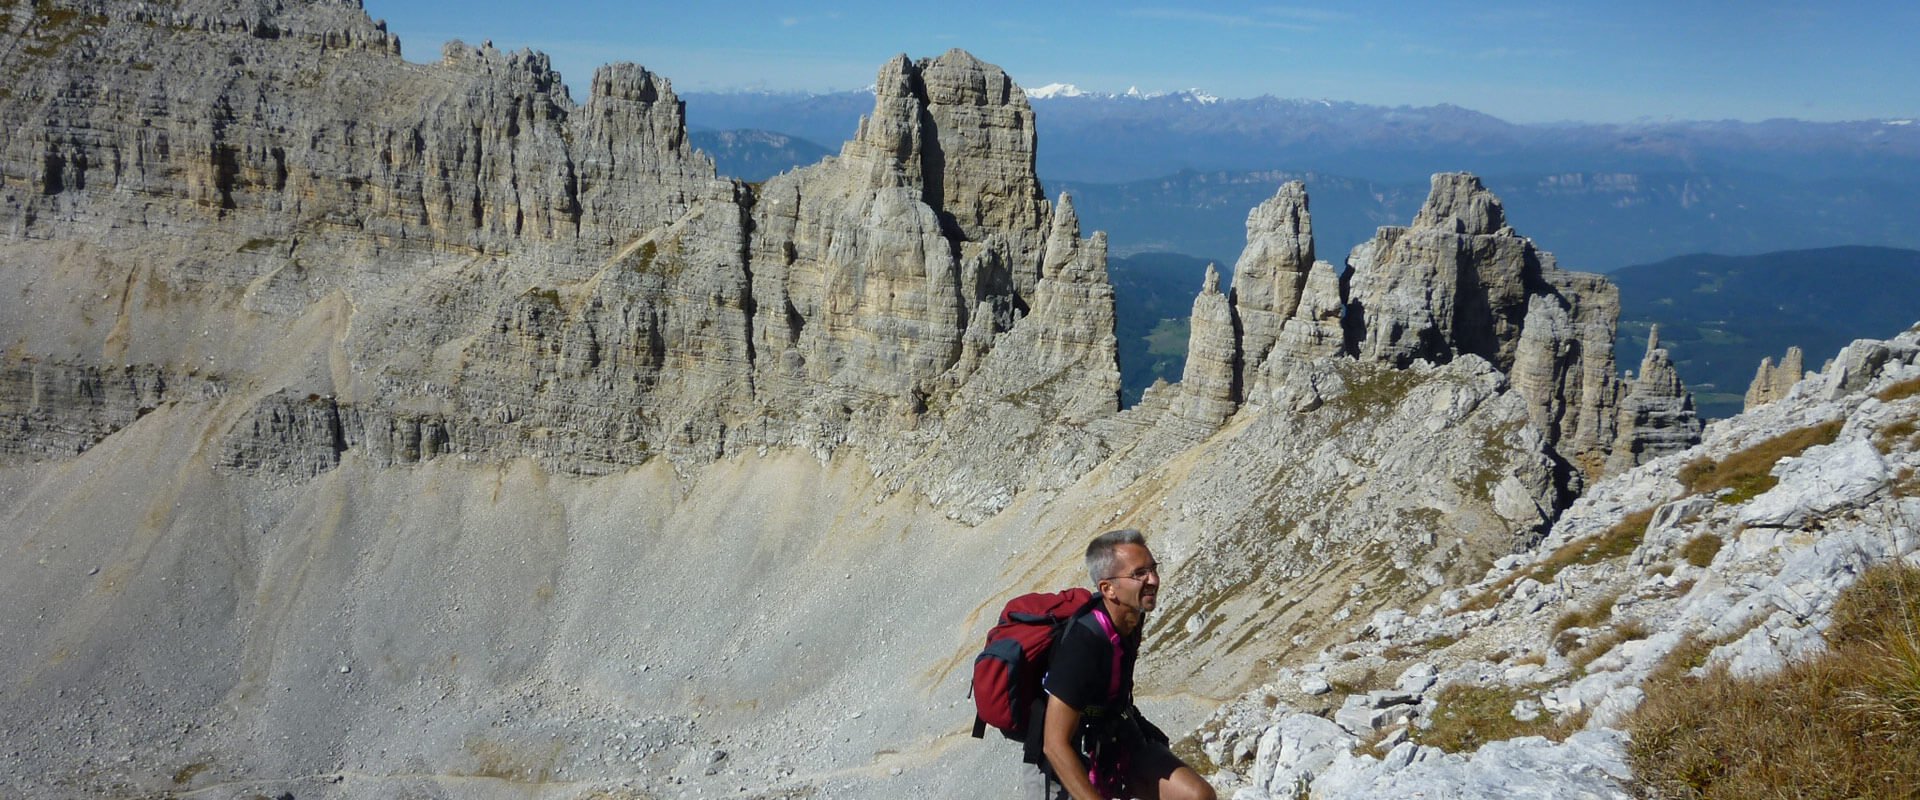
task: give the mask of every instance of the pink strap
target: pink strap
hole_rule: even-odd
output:
[[[1121,683],[1122,657],[1121,639],[1110,619],[1103,609],[1095,607],[1094,614],[1112,645],[1113,660],[1108,691],[1109,703],[1118,702]]]
[[[1108,701],[1110,708],[1117,707],[1121,685],[1122,653],[1121,638],[1104,609],[1096,607],[1093,614],[1110,641],[1113,656],[1113,660],[1108,690]],[[1088,780],[1104,794],[1110,794],[1112,789],[1119,788],[1105,785],[1110,777],[1100,773],[1097,765],[1089,763]]]

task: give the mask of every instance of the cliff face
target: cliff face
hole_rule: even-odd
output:
[[[86,268],[10,276],[26,302],[6,319],[16,351],[41,366],[115,364],[229,386],[259,401],[231,431],[222,464],[247,472],[331,461],[356,446],[391,464],[452,455],[533,456],[557,471],[601,474],[664,455],[686,465],[765,446],[800,446],[824,455],[857,441],[911,486],[947,485],[951,513],[978,520],[1024,486],[1060,484],[1127,442],[1072,428],[1115,414],[1112,309],[1101,239],[1083,240],[1070,208],[1048,204],[1035,178],[1033,111],[1005,73],[960,51],[917,62],[900,57],[880,69],[874,110],[838,157],[754,187],[714,177],[710,161],[687,146],[680,104],[666,80],[632,64],[599,69],[587,103],[576,105],[542,56],[451,44],[429,68],[401,62],[398,43],[351,5],[303,4],[270,13],[211,2],[181,7],[102,2],[14,17],[16,90],[7,98],[5,205],[21,260],[86,262]],[[1599,475],[1622,437],[1611,349],[1618,300],[1603,280],[1564,271],[1506,224],[1499,202],[1469,175],[1442,175],[1411,228],[1387,228],[1351,256],[1351,273],[1316,268],[1305,187],[1294,182],[1249,214],[1249,239],[1231,296],[1197,305],[1195,358],[1174,418],[1194,421],[1199,436],[1312,360],[1341,352],[1399,367],[1475,354],[1512,376],[1551,446],[1589,478]],[[978,437],[1042,438],[1074,452],[1068,468],[1019,453],[970,467],[919,457],[920,448]],[[269,348],[262,337],[182,337],[182,330],[273,328],[298,319],[312,335]],[[277,424],[307,396],[325,399],[324,425]],[[108,48],[138,54],[131,68],[109,75],[96,67]]]
[[[598,70],[589,102],[576,105],[543,56],[448,44],[439,63],[423,68],[399,60],[399,44],[350,4],[301,4],[269,12],[208,1],[184,6],[104,2],[11,18],[24,42],[6,66],[22,78],[9,98],[4,198],[13,250],[60,250],[98,264],[94,276],[13,274],[34,307],[9,313],[11,341],[40,364],[108,362],[223,382],[262,400],[230,434],[228,468],[264,471],[357,447],[398,463],[449,455],[533,456],[557,471],[600,474],[665,455],[687,465],[761,446],[801,446],[826,455],[848,441],[897,442],[904,433],[932,428],[981,368],[976,396],[1025,394],[1043,424],[1116,412],[1111,306],[1101,241],[1083,241],[1070,211],[1056,218],[1033,173],[1035,139],[1031,107],[1003,72],[960,51],[915,63],[901,57],[881,68],[874,112],[837,159],[753,187],[715,177],[709,159],[687,147],[681,107],[667,80],[631,64]],[[180,341],[179,330],[278,325],[329,308],[298,357],[265,359],[257,340]],[[325,424],[287,426],[276,421],[309,396],[325,399]],[[106,51],[138,53],[132,69],[113,74],[97,68]],[[986,357],[1024,319],[1027,327],[1003,344],[1022,353]],[[996,483],[1024,484],[1027,470],[1002,471]],[[996,505],[955,510],[976,518]]]

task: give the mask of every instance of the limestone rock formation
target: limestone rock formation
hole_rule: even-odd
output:
[[[1063,194],[1055,211],[1042,262],[1042,276],[1034,286],[1031,310],[984,364],[965,372],[969,377],[957,401],[961,405],[1020,395],[1028,405],[1055,410],[1067,420],[1082,423],[1118,412],[1119,380],[1117,365],[1113,290],[1106,273],[1106,240],[1104,232],[1083,240],[1070,198]],[[994,317],[983,311],[983,325]]]
[[[67,458],[84,451],[168,401],[203,399],[218,391],[218,385],[196,375],[169,375],[149,365],[110,368],[98,366],[25,359],[0,366],[0,432],[0,457]]]
[[[1510,366],[1530,295],[1548,290],[1543,272],[1551,265],[1531,243],[1505,226],[1498,200],[1471,175],[1441,174],[1434,176],[1431,193],[1410,228],[1383,227],[1374,239],[1357,247],[1349,259],[1353,271],[1348,325],[1361,358],[1404,365],[1416,358],[1442,362],[1458,353],[1476,354],[1503,368]]]
[[[1315,259],[1307,194],[1303,182],[1291,181],[1281,185],[1274,196],[1249,212],[1247,220],[1247,243],[1233,269],[1232,304],[1240,325],[1242,355],[1238,380],[1241,386],[1251,385],[1283,331],[1284,326],[1294,315]]]
[[[1217,428],[1237,407],[1241,389],[1238,381],[1242,355],[1232,301],[1219,290],[1220,276],[1216,266],[1208,264],[1202,288],[1194,303],[1188,343],[1188,353],[1180,385],[1182,393],[1173,401],[1171,412],[1175,418],[1188,421],[1204,432]]]
[[[1045,384],[1047,395],[1027,397],[1038,425],[1115,413],[1112,313],[1101,239],[1082,241],[1070,210],[1057,220],[1035,177],[1033,110],[1005,73],[958,50],[916,63],[900,56],[881,68],[874,111],[838,157],[753,187],[716,178],[710,161],[687,145],[682,107],[667,80],[631,63],[598,69],[586,104],[575,104],[543,55],[450,43],[428,68],[400,61],[398,44],[352,4],[296,3],[270,11],[240,10],[215,0],[174,5],[95,0],[27,20],[27,37],[61,37],[62,46],[16,50],[7,64],[22,88],[5,99],[10,118],[36,121],[10,130],[1,152],[38,178],[1,187],[17,254],[53,238],[111,261],[124,311],[111,320],[40,302],[7,327],[30,357],[88,366],[103,351],[113,363],[174,375],[185,370],[176,332],[239,305],[262,320],[312,317],[315,334],[340,344],[282,358],[284,369],[245,393],[263,403],[236,432],[227,468],[312,477],[313,454],[360,447],[383,464],[390,454],[531,456],[555,471],[602,474],[664,456],[686,465],[765,445],[801,445],[824,456],[851,440],[886,445],[949,407],[977,370],[1003,363],[972,396]],[[284,427],[288,409],[264,398],[332,397],[334,424]],[[208,343],[198,368],[249,367],[249,348]],[[102,49],[139,53],[141,67],[103,79],[94,73]],[[426,449],[372,444],[424,426],[445,441]],[[46,286],[18,271],[9,280],[29,297]],[[993,484],[1027,485],[1022,468],[1002,469]],[[154,249],[150,230],[170,231],[180,246]],[[111,249],[124,240],[151,250],[122,258]],[[70,445],[26,442],[18,450],[64,452]]]
[[[1348,272],[1314,258],[1304,188],[1290,186],[1249,217],[1257,250],[1231,299],[1212,270],[1196,304],[1187,379],[1120,411],[1106,240],[1039,191],[1032,108],[1007,74],[960,51],[880,67],[872,112],[837,156],[756,185],[724,180],[687,141],[683,109],[668,80],[633,64],[601,68],[577,103],[543,55],[451,43],[434,64],[414,64],[354,0],[54,0],[5,8],[0,152],[0,519],[0,606],[19,610],[0,625],[0,714],[11,720],[0,781],[28,797],[295,794],[302,797],[419,796],[518,790],[670,796],[762,788],[799,797],[939,796],[1010,761],[991,749],[941,749],[963,674],[986,593],[1066,584],[1085,533],[1132,524],[1150,530],[1170,574],[1157,683],[1217,697],[1243,689],[1278,660],[1316,652],[1345,618],[1432,599],[1543,532],[1566,503],[1565,463],[1607,453],[1621,418],[1611,353],[1616,300],[1602,278],[1563,272],[1505,226],[1499,204],[1468,176],[1443,176],[1414,227],[1389,229]],[[901,636],[881,619],[848,619],[846,604],[884,599],[957,624],[944,636]],[[1905,351],[1862,347],[1845,369],[1870,380]],[[894,748],[939,754],[888,775]],[[955,576],[985,576],[995,588],[955,591]],[[844,713],[849,695],[874,700],[864,717]]]
[[[1627,388],[1620,404],[1619,440],[1613,446],[1608,464],[1608,473],[1623,472],[1659,456],[1683,450],[1699,442],[1703,425],[1695,413],[1691,396],[1685,389],[1665,349],[1659,346],[1658,329],[1656,325],[1649,334],[1648,347],[1638,375]]]
[[[1530,418],[1568,468],[1565,479],[1570,489],[1651,455],[1609,460],[1622,446],[1636,453],[1661,453],[1697,440],[1698,424],[1691,414],[1691,401],[1664,359],[1655,365],[1655,375],[1630,388],[1616,375],[1613,351],[1619,308],[1618,291],[1601,276],[1558,269],[1553,258],[1507,226],[1501,203],[1471,174],[1437,174],[1428,199],[1409,227],[1387,227],[1352,253],[1346,273],[1312,259],[1311,229],[1305,187],[1291,182],[1248,216],[1249,242],[1238,268],[1232,299],[1224,312],[1203,295],[1196,305],[1181,415],[1205,426],[1226,419],[1239,405],[1284,395],[1288,404],[1314,404],[1293,379],[1313,374],[1303,366],[1340,353],[1397,367],[1477,356],[1511,377],[1513,389],[1528,401]],[[1631,412],[1623,414],[1621,404],[1630,391],[1638,394]],[[1215,374],[1227,363],[1235,364],[1232,381]],[[1224,339],[1231,324],[1234,341]]]
[[[1805,370],[1803,353],[1798,346],[1789,347],[1779,366],[1775,366],[1771,357],[1763,358],[1745,397],[1745,410],[1752,410],[1766,404],[1784,398],[1791,389],[1803,376]]]
[[[1341,322],[1344,306],[1341,276],[1333,265],[1325,261],[1314,261],[1309,271],[1293,315],[1285,321],[1279,337],[1261,367],[1269,374],[1282,374],[1288,365],[1303,364],[1343,353],[1345,349],[1344,333]]]

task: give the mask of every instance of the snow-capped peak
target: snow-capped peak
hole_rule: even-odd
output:
[[[1073,84],[1055,82],[1025,91],[1030,99],[1049,99],[1059,97],[1080,97],[1088,94]]]
[[[1184,102],[1208,105],[1219,102],[1221,98],[1197,88],[1174,92],[1156,91],[1143,91],[1137,85],[1131,86],[1122,94],[1087,91],[1073,84],[1061,83],[1050,83],[1045,85],[1025,90],[1029,99],[1040,100],[1060,98],[1080,98],[1150,100],[1161,98],[1176,98]]]

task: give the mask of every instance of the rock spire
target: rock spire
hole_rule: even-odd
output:
[[[1314,260],[1314,251],[1307,195],[1303,182],[1291,181],[1282,184],[1274,196],[1250,211],[1246,222],[1247,243],[1233,270],[1232,306],[1241,326],[1242,356],[1238,381],[1242,386],[1252,384],[1251,377],[1258,372],[1298,306]]]
[[[1703,426],[1695,411],[1691,395],[1686,390],[1666,350],[1660,346],[1657,325],[1649,333],[1648,347],[1641,363],[1639,373],[1628,386],[1619,406],[1618,440],[1614,443],[1607,466],[1607,474],[1618,474],[1662,455],[1683,450],[1700,441]]]
[[[1745,396],[1745,410],[1751,410],[1783,398],[1805,374],[1804,357],[1801,348],[1794,346],[1789,348],[1777,368],[1771,357],[1764,357]]]

